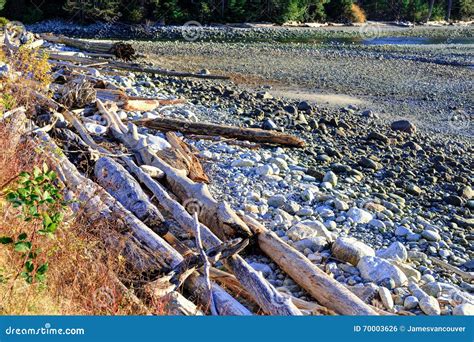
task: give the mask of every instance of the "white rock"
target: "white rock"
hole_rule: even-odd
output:
[[[273,170],[271,166],[269,165],[262,165],[258,167],[257,167],[255,171],[257,172],[255,173],[261,176],[266,176],[271,175],[273,174]]]
[[[338,237],[334,243],[332,247],[332,252],[335,258],[339,260],[351,263],[353,265],[357,265],[360,259],[365,256],[374,256],[375,254],[374,250],[369,246],[360,241],[353,238],[345,237]]]
[[[362,209],[356,207],[352,207],[347,213],[348,217],[350,217],[354,222],[358,223],[363,224],[367,223],[373,219],[373,215],[368,212]]]
[[[440,237],[439,233],[434,230],[428,229],[426,229],[422,231],[421,236],[427,240],[430,241],[440,241],[441,239],[441,235]]]
[[[242,158],[244,159],[238,159],[234,160],[231,164],[232,167],[251,167],[254,165],[254,161],[250,159]]]
[[[276,158],[272,158],[268,161],[272,164],[275,164],[279,169],[284,171],[288,170],[288,165],[286,161],[283,159],[278,157]]]
[[[380,257],[380,258],[392,260],[397,260],[403,262],[407,261],[408,254],[406,249],[404,245],[397,241],[395,242],[394,242],[387,248],[379,250],[376,252],[376,256]]]
[[[392,296],[390,292],[386,287],[381,286],[378,288],[378,292],[383,304],[387,310],[392,310],[394,306],[394,302]]]
[[[372,256],[363,256],[360,260],[357,265],[358,268],[361,273],[361,277],[365,280],[370,281],[377,283],[387,278],[393,279],[395,283],[395,286],[399,287],[407,282],[407,278],[405,274],[397,267],[393,265],[386,260],[378,257]]]
[[[312,202],[314,199],[314,194],[311,190],[307,189],[305,189],[300,195],[303,200],[307,202]]]
[[[473,304],[465,303],[464,304],[458,305],[453,309],[453,315],[459,315],[470,316],[474,316],[474,306]]]
[[[267,201],[268,205],[277,208],[281,207],[285,204],[286,200],[285,196],[280,194],[276,194],[278,195],[271,196]]]
[[[323,179],[324,182],[328,182],[332,184],[332,186],[336,186],[337,184],[338,179],[336,174],[334,172],[330,171],[328,171],[325,175]]]
[[[438,300],[436,298],[429,296],[424,296],[419,302],[420,309],[427,315],[440,315],[441,311]]]
[[[345,202],[339,199],[335,199],[334,202],[334,204],[335,208],[341,211],[345,211],[349,209],[349,205]]]
[[[287,236],[294,241],[299,241],[307,238],[324,237],[328,241],[332,241],[332,235],[321,222],[320,225],[314,223],[317,221],[304,221],[296,224],[290,228],[287,232]],[[313,222],[308,224],[305,222]]]
[[[407,296],[404,300],[404,309],[409,310],[413,309],[417,307],[419,303],[419,300],[414,296]]]

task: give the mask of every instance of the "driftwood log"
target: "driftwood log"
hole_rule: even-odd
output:
[[[101,157],[96,163],[94,173],[98,184],[104,188],[126,208],[136,215],[138,218],[154,231],[160,235],[164,235],[166,231],[163,224],[164,220],[163,216],[151,202],[140,186],[130,174],[118,163],[108,157]]]
[[[243,218],[252,229],[257,236],[259,247],[287,273],[292,277],[292,279],[312,295],[321,304],[341,314],[348,315],[376,315],[376,312],[348,289],[334,279],[330,277],[316,266],[301,253],[283,241],[274,233],[268,230],[258,222],[248,217]]]
[[[271,314],[287,315],[290,314],[299,314],[298,310],[294,307],[269,284],[260,274],[256,272],[239,256],[234,256],[227,261],[238,279],[264,311]],[[134,164],[130,158],[125,159],[127,166],[138,179],[150,189],[161,206],[165,208],[188,233],[194,234],[194,220],[184,207],[170,197],[162,187],[140,168]],[[208,248],[214,247],[222,243],[205,225],[200,224],[201,237],[204,245]]]
[[[146,66],[134,63],[128,63],[97,58],[87,58],[67,55],[55,53],[51,53],[48,57],[52,60],[68,61],[75,63],[81,63],[87,65],[92,63],[96,64],[106,62],[107,64],[100,65],[103,67],[107,67],[135,72],[177,77],[184,77],[208,79],[217,79],[226,80],[230,78],[228,76],[214,75],[196,73],[184,72],[180,72],[174,71],[151,67]]]
[[[291,147],[304,147],[306,142],[295,136],[279,132],[254,128],[245,128],[218,124],[197,122],[197,123],[171,118],[157,118],[155,119],[143,119],[134,121],[135,124],[162,131],[178,131],[184,134],[215,136],[225,137],[254,142],[270,144],[276,144]]]
[[[153,256],[160,265],[163,272],[168,272],[182,263],[183,259],[181,255],[177,252],[164,240],[156,234],[148,227],[126,209],[108,193],[91,180],[81,175],[75,167],[61,151],[47,133],[41,131],[37,133],[39,138],[39,145],[46,154],[51,160],[61,179],[88,210],[88,213],[92,216],[104,217],[108,219],[113,219],[118,217],[136,236],[137,240],[153,252]],[[220,287],[216,285],[213,286],[214,298],[217,298],[216,304],[221,315],[251,315],[251,312],[242,305]],[[202,286],[205,286],[206,280],[201,275],[196,275],[190,287],[190,291],[202,291]],[[94,140],[85,132],[81,132],[85,135],[81,136],[86,142]],[[100,148],[101,152],[109,153],[106,149]],[[187,301],[183,296],[179,301]],[[203,301],[202,304],[207,306],[207,302]],[[94,143],[94,147],[99,147]],[[80,128],[82,126],[75,124]],[[77,120],[74,116],[73,119]]]
[[[239,256],[234,256],[227,261],[234,273],[242,284],[264,311],[269,314],[278,315],[300,315],[301,313],[286,297],[282,295],[269,283],[264,279],[262,275],[254,270]],[[194,221],[191,216],[182,205],[172,199],[162,187],[140,168],[134,164],[130,158],[123,157],[127,164],[127,166],[139,179],[143,183],[152,191],[160,205],[170,212],[183,229],[194,235]],[[136,146],[132,136],[128,136],[120,131],[120,127],[118,123],[119,119],[115,113],[105,111],[108,115],[112,131],[115,137],[129,147]],[[200,226],[202,236],[203,244],[208,248],[216,246],[222,243],[217,236],[212,233],[206,225],[202,224]],[[133,150],[140,159],[141,154],[140,151],[146,150],[146,148]],[[180,177],[191,181],[178,170],[174,170]],[[173,169],[164,162],[160,161],[169,170]],[[200,188],[206,187],[204,184],[199,184]],[[130,124],[130,127],[136,127],[135,125]],[[235,212],[233,215],[238,218]],[[155,159],[160,160],[155,155]]]
[[[96,41],[76,39],[63,36],[57,36],[50,34],[42,34],[41,38],[45,40],[53,43],[62,44],[82,50],[96,53],[105,54],[111,54],[120,59],[128,61],[136,57],[136,52],[132,45],[127,43],[122,42],[118,42]]]

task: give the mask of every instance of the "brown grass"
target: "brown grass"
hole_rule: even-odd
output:
[[[351,9],[353,20],[353,22],[358,23],[362,23],[366,22],[366,15],[364,11],[361,7],[356,4],[352,4]]]
[[[47,261],[50,265],[45,282],[28,284],[17,274],[21,271],[22,259],[7,245],[0,245],[0,315],[36,315],[40,314],[81,315],[114,315],[145,314],[143,310],[130,301],[117,284],[117,274],[126,275],[125,263],[120,248],[114,249],[104,245],[103,240],[95,233],[101,230],[102,235],[113,234],[113,224],[106,221],[92,222],[83,214],[73,215],[68,211],[64,222],[52,239],[46,237],[39,242],[41,262]],[[22,171],[29,171],[36,165],[42,165],[42,156],[32,143],[24,142],[16,146],[7,125],[0,123],[0,185],[2,189],[0,193],[0,236],[16,236],[22,232],[32,233],[36,228],[34,224],[24,222],[18,217],[19,209],[12,208],[5,200],[4,196],[7,188],[15,185],[15,177]]]

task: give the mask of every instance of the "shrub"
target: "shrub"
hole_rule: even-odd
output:
[[[351,10],[352,12],[352,22],[359,23],[363,23],[366,21],[366,17],[365,13],[362,9],[361,7],[360,7],[356,4],[352,4]]]
[[[4,17],[0,17],[0,28],[2,28],[6,26],[9,22],[9,20],[8,19]]]

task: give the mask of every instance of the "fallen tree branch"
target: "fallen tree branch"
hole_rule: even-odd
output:
[[[257,236],[259,247],[287,273],[297,283],[312,295],[321,304],[341,314],[348,315],[376,315],[377,313],[349,290],[337,281],[331,278],[325,273],[313,264],[302,254],[279,238],[275,233],[268,231],[265,227],[255,220],[249,217],[242,217]]]
[[[86,64],[94,63],[109,62],[105,66],[112,68],[142,73],[155,74],[167,76],[180,77],[200,78],[205,79],[215,79],[226,80],[230,78],[228,76],[214,75],[203,74],[186,72],[180,72],[167,70],[145,66],[138,64],[133,64],[127,63],[96,58],[86,58],[75,56],[64,55],[55,53],[49,55],[49,59],[55,60],[70,61],[70,62]]]
[[[178,119],[163,117],[164,118],[134,120],[134,124],[162,131],[177,131],[186,134],[218,136],[254,142],[270,144],[276,144],[291,147],[304,147],[306,142],[295,136],[279,132],[254,128],[244,128],[232,126],[198,122],[190,122]]]

